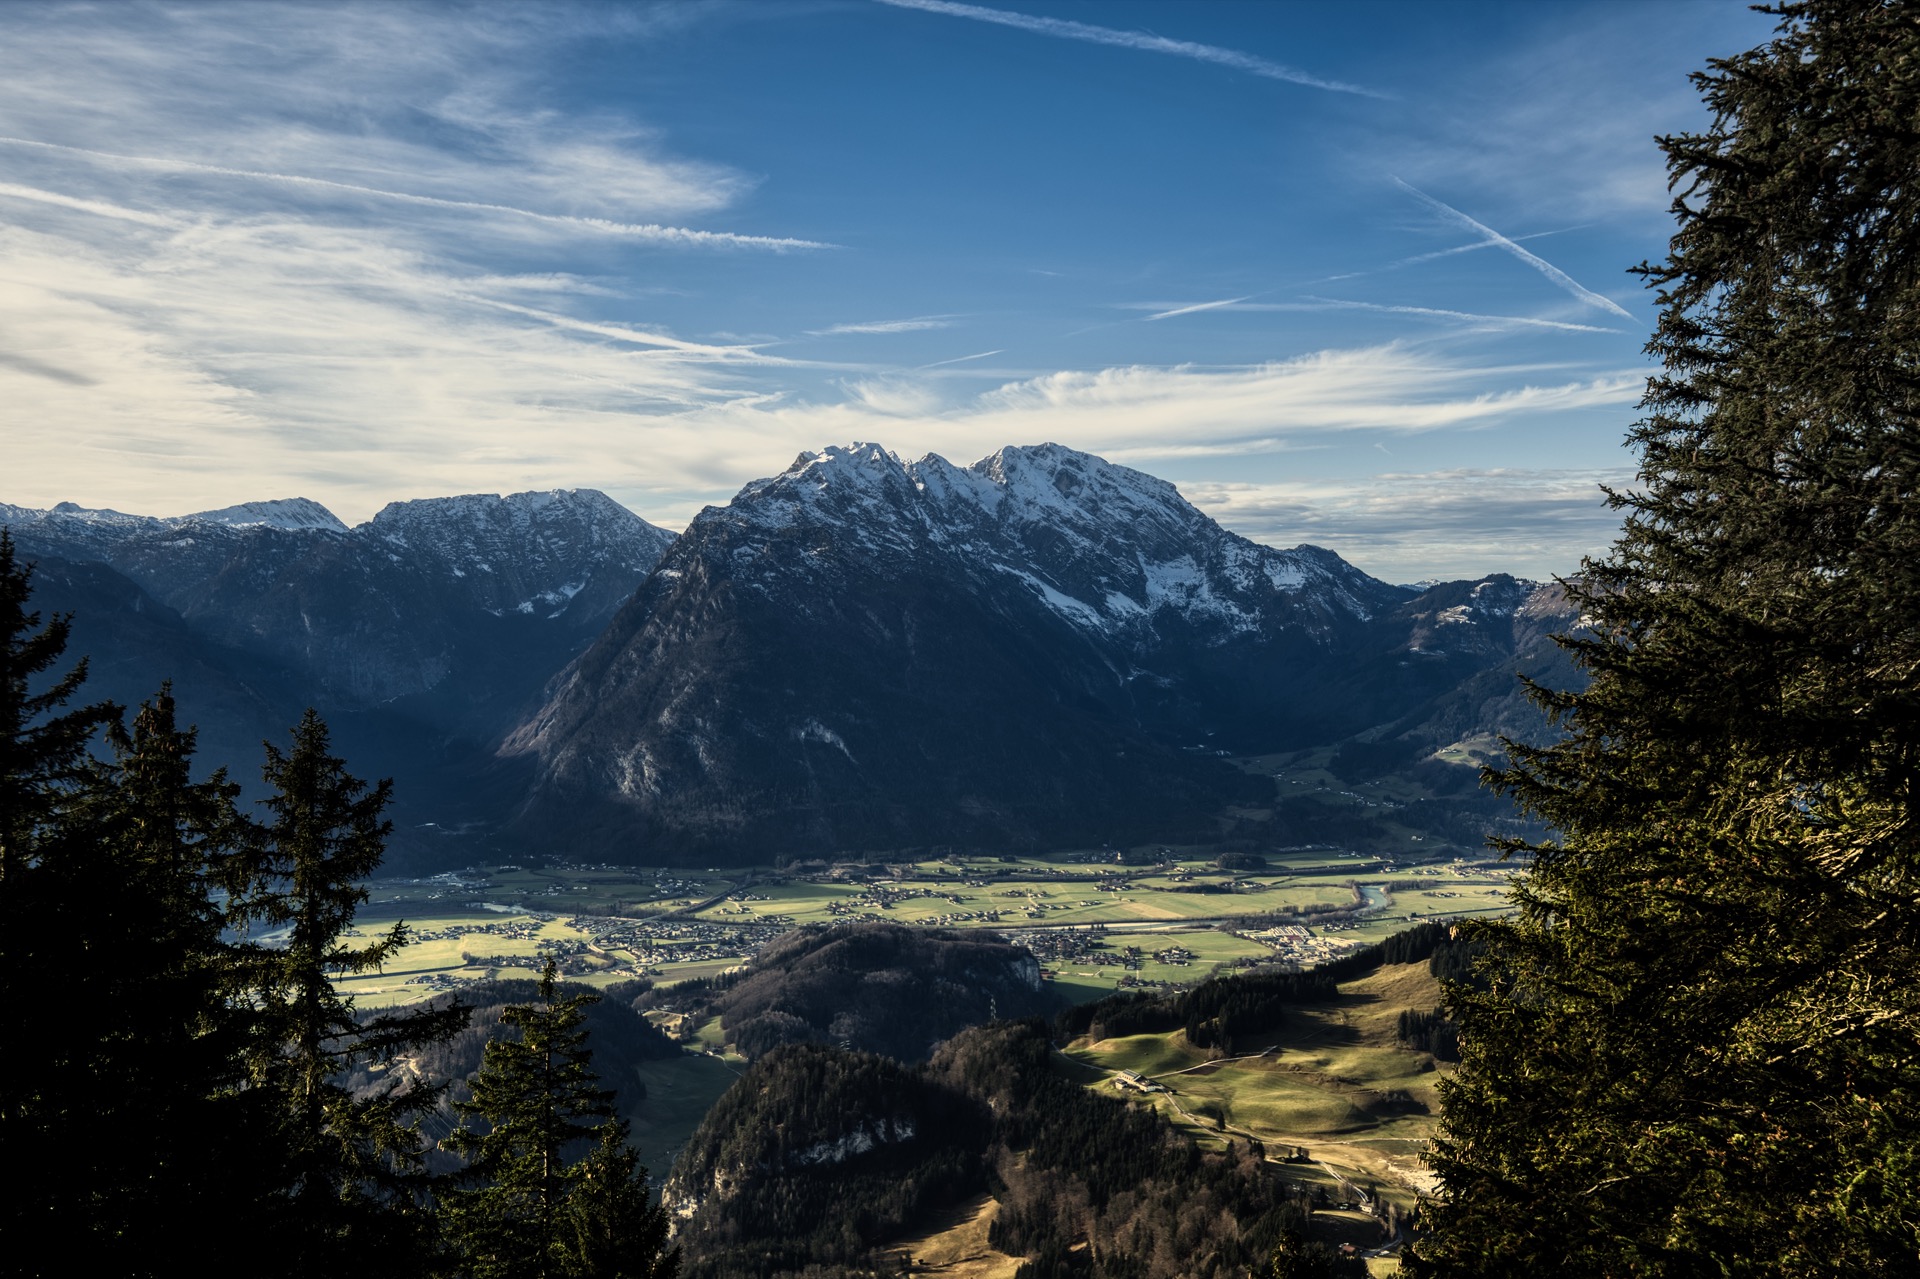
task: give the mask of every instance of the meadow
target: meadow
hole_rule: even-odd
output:
[[[1337,1002],[1298,1009],[1279,1032],[1264,1037],[1235,1057],[1222,1059],[1189,1044],[1181,1031],[1074,1042],[1065,1051],[1087,1087],[1123,1093],[1136,1104],[1150,1106],[1214,1150],[1237,1141],[1260,1141],[1291,1181],[1325,1190],[1332,1206],[1315,1220],[1336,1233],[1344,1220],[1357,1244],[1378,1243],[1379,1228],[1361,1213],[1341,1212],[1336,1206],[1364,1191],[1410,1212],[1417,1197],[1432,1185],[1421,1157],[1440,1109],[1437,1087],[1450,1068],[1398,1042],[1399,1011],[1437,1007],[1441,990],[1424,963],[1388,966],[1340,986]],[[1155,1087],[1145,1094],[1118,1085],[1118,1071],[1136,1071]],[[1397,1260],[1382,1255],[1368,1260],[1374,1274],[1396,1273]]]

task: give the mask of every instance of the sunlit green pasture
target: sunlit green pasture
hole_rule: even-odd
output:
[[[606,917],[658,922],[658,949],[644,941],[575,955],[573,978],[598,986],[644,974],[663,983],[716,975],[744,961],[744,954],[710,951],[685,928],[779,927],[876,918],[913,925],[997,929],[1017,937],[1025,929],[1106,925],[1111,955],[1132,944],[1141,950],[1137,968],[1046,960],[1060,994],[1077,1002],[1111,993],[1128,974],[1137,982],[1183,984],[1203,979],[1221,966],[1273,956],[1267,945],[1206,926],[1217,921],[1352,909],[1358,899],[1370,908],[1353,923],[1322,928],[1308,961],[1393,933],[1425,918],[1502,912],[1507,870],[1485,862],[1383,863],[1380,858],[1322,849],[1271,855],[1268,866],[1230,873],[1187,849],[1172,849],[1174,860],[1152,868],[1033,857],[932,860],[894,870],[853,866],[845,878],[793,876],[764,867],[725,872],[601,867],[483,867],[427,879],[373,881],[359,930],[366,938],[403,917],[420,937],[382,972],[341,981],[341,989],[369,1008],[424,998],[452,984],[534,970],[480,962],[480,958],[535,957],[542,939],[580,952],[589,935],[568,925],[572,919]],[[1192,953],[1183,963],[1156,959],[1153,954],[1175,944]],[[508,925],[522,936],[500,935]]]
[[[1068,1048],[1068,1056],[1107,1075],[1089,1085],[1113,1091],[1112,1072],[1132,1069],[1166,1090],[1138,1099],[1165,1113],[1169,1120],[1204,1137],[1253,1136],[1273,1148],[1300,1145],[1344,1176],[1396,1186],[1389,1194],[1409,1204],[1425,1173],[1418,1160],[1439,1109],[1436,1086],[1445,1073],[1429,1055],[1406,1048],[1397,1039],[1398,1016],[1403,1009],[1429,1010],[1438,1003],[1440,989],[1423,964],[1392,966],[1343,985],[1336,1004],[1298,1009],[1276,1033],[1242,1049],[1243,1056],[1222,1060],[1188,1043],[1181,1031],[1078,1042]]]

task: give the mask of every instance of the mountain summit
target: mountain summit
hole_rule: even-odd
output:
[[[555,684],[548,702],[507,739],[506,753],[538,757],[541,780],[524,816],[527,827],[644,858],[694,850],[894,847],[942,842],[1004,844],[1195,835],[1196,815],[1271,791],[1214,756],[1328,741],[1393,717],[1461,676],[1443,651],[1411,655],[1403,607],[1414,593],[1373,579],[1322,548],[1273,549],[1226,531],[1161,480],[1055,444],[1006,448],[966,468],[932,455],[910,463],[874,444],[803,453],[781,474],[749,484],[726,506],[705,508],[602,635]]]

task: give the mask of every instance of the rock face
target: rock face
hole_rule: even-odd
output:
[[[1369,741],[1343,747],[1343,754],[1372,764],[1357,769],[1357,775],[1406,771],[1438,757],[1460,764],[1491,762],[1500,755],[1499,737],[1525,742],[1546,742],[1556,733],[1517,677],[1522,675],[1547,688],[1578,688],[1585,678],[1552,636],[1577,631],[1579,619],[1563,588],[1496,576],[1475,583],[1457,582],[1436,587],[1401,609],[1409,624],[1410,644],[1426,645],[1425,652],[1446,651],[1462,670],[1459,681],[1427,701],[1411,704],[1400,715],[1368,734]]]
[[[554,686],[551,699],[508,738],[507,753],[537,757],[541,779],[524,819],[528,829],[634,858],[958,842],[998,845],[1190,834],[1207,810],[1270,793],[1212,756],[1329,742],[1405,714],[1510,652],[1493,621],[1531,589],[1506,577],[1415,592],[1372,579],[1322,548],[1266,548],[1222,529],[1161,480],[1055,445],[1005,449],[964,469],[933,455],[910,463],[872,444],[802,454],[783,474],[748,485],[727,507],[705,509],[600,637]]]
[[[134,701],[174,677],[183,719],[203,725],[203,763],[228,765],[239,780],[257,777],[261,735],[280,736],[308,703],[320,706],[357,773],[396,776],[402,803],[432,808],[446,821],[464,820],[476,800],[501,800],[490,748],[536,700],[542,684],[584,648],[657,561],[672,537],[593,490],[445,498],[392,504],[367,523],[350,530],[317,503],[302,499],[258,502],[167,520],[63,505],[47,511],[0,505],[23,559],[43,561],[41,608],[73,608],[80,617],[72,652],[89,654],[100,677],[90,695]]]

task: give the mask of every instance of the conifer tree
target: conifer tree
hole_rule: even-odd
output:
[[[60,662],[70,636],[71,617],[55,615],[42,626],[40,613],[29,611],[32,568],[19,562],[9,530],[0,527],[0,891],[10,900],[15,879],[38,865],[48,842],[58,837],[59,818],[73,792],[92,783],[93,775],[88,746],[104,726],[119,720],[121,709],[106,701],[64,711],[87,677],[84,657],[36,692],[35,684]]]
[[[543,972],[536,1003],[506,1008],[501,1020],[518,1033],[488,1042],[481,1069],[471,1081],[471,1099],[455,1103],[461,1114],[481,1124],[467,1126],[441,1144],[469,1160],[468,1174],[482,1184],[444,1197],[446,1236],[465,1273],[480,1279],[671,1279],[678,1271],[678,1252],[665,1250],[667,1222],[664,1210],[649,1203],[646,1174],[627,1145],[627,1125],[613,1116],[611,1092],[601,1088],[591,1064],[583,1009],[599,997],[589,992],[556,999],[556,971],[550,958]],[[597,1145],[582,1158],[580,1147],[597,1138]]]
[[[1920,492],[1920,7],[1863,0],[1807,0],[1782,6],[1776,39],[1695,76],[1714,118],[1706,132],[1664,138],[1679,225],[1666,262],[1643,268],[1664,308],[1649,351],[1665,365],[1644,400],[1638,491],[1614,499],[1627,512],[1622,538],[1571,587],[1589,629],[1567,643],[1592,680],[1584,692],[1544,695],[1569,734],[1558,746],[1516,750],[1498,782],[1557,831],[1530,854],[1513,921],[1472,930],[1487,947],[1475,987],[1451,987],[1462,1054],[1433,1161],[1442,1181],[1413,1268],[1442,1275],[1909,1275],[1920,1269]]]
[[[368,787],[331,754],[328,728],[312,709],[294,730],[287,752],[267,745],[268,819],[250,853],[237,867],[233,917],[257,931],[285,930],[285,945],[250,944],[243,951],[258,1019],[252,1062],[253,1086],[271,1101],[281,1160],[281,1218],[287,1245],[303,1273],[336,1273],[343,1268],[405,1271],[423,1238],[420,1116],[434,1106],[442,1089],[416,1077],[402,1064],[386,1072],[386,1088],[364,1097],[351,1094],[338,1076],[362,1062],[394,1063],[407,1050],[449,1038],[464,1026],[468,1010],[461,1004],[360,1017],[333,984],[338,976],[377,971],[409,940],[403,921],[361,946],[349,941],[353,918],[369,894],[365,882],[379,865],[392,825],[381,816],[391,794],[390,781]]]
[[[205,1224],[241,1207],[258,1181],[243,1086],[245,1038],[250,1012],[240,1000],[214,887],[248,835],[234,802],[239,790],[220,773],[200,783],[190,777],[195,733],[177,726],[171,691],[166,687],[136,713],[130,733],[113,724],[107,734],[116,758],[75,815],[83,836],[50,871],[67,918],[68,958],[60,989],[75,1014],[76,1046],[66,1055],[68,1086],[83,1098],[63,1139],[72,1165],[84,1170],[85,1193],[75,1198],[87,1221],[95,1263],[128,1273],[151,1273],[189,1249],[209,1262],[221,1256],[220,1239],[208,1240]]]
[[[629,1142],[629,1128],[624,1119],[601,1124],[599,1142],[577,1168],[577,1184],[569,1201],[566,1238],[567,1272],[582,1279],[676,1279],[680,1263],[680,1250],[668,1247],[669,1219],[665,1209],[651,1200],[648,1174]]]
[[[8,1014],[8,1042],[0,1054],[0,1157],[23,1174],[12,1193],[0,1197],[0,1243],[17,1250],[24,1238],[83,1234],[86,1190],[69,1141],[71,1125],[91,1099],[76,1083],[75,1059],[87,1046],[51,994],[71,956],[72,901],[60,892],[61,877],[87,845],[75,819],[76,808],[101,782],[89,749],[102,727],[117,721],[120,708],[102,702],[64,710],[85,682],[85,660],[56,675],[70,632],[70,618],[30,612],[31,568],[19,562],[9,532],[0,527],[0,1006]]]

